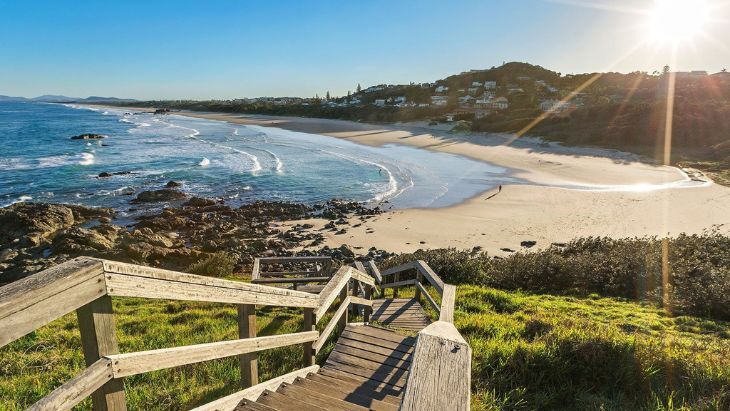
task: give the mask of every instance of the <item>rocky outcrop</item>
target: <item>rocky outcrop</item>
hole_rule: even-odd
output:
[[[108,138],[108,136],[99,134],[91,133],[86,133],[84,134],[77,135],[70,138],[73,140],[95,140]]]
[[[132,203],[166,202],[167,201],[181,200],[187,198],[186,194],[180,191],[172,189],[167,188],[163,189],[144,191],[138,194],[136,198],[132,200]]]

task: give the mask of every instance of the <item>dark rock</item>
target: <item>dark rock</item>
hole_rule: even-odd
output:
[[[190,207],[205,207],[212,206],[216,204],[216,201],[212,199],[198,197],[194,197],[189,200],[183,204],[183,206]]]
[[[511,252],[509,253],[515,252],[515,250],[508,248],[500,248],[500,250],[506,252]]]
[[[99,134],[91,133],[86,133],[78,135],[70,137],[73,140],[90,140],[103,139],[108,137],[109,136]]]
[[[527,241],[523,241],[520,243],[522,247],[527,248],[531,248],[536,245],[537,242],[535,241],[529,240]]]
[[[175,181],[170,181],[164,186],[167,188],[176,188],[181,186],[182,184],[179,183]]]
[[[113,174],[107,172],[103,172],[98,175],[98,178],[104,178],[111,177]]]
[[[137,197],[132,201],[133,203],[154,202],[159,202],[179,200],[187,198],[187,195],[184,193],[176,190],[170,189],[162,189],[156,190],[144,191],[137,195]]]

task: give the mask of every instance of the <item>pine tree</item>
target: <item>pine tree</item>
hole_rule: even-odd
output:
[[[328,90],[326,93],[326,100],[328,100],[329,101],[331,97],[330,98],[330,93]]]
[[[356,90],[357,93],[360,93],[362,89],[361,90],[361,85],[358,83]]]

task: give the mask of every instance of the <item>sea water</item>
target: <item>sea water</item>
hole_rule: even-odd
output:
[[[233,205],[259,200],[291,201],[311,204],[335,198],[365,202],[387,208],[444,207],[456,204],[498,185],[516,181],[506,169],[452,154],[434,152],[397,145],[370,147],[331,137],[256,126],[248,126],[171,114],[132,113],[120,108],[113,109],[54,104],[26,103],[0,103],[0,207],[27,200],[110,207],[128,211],[132,197],[142,191],[162,188],[170,180],[181,183],[180,189],[190,195],[221,198]],[[109,136],[101,140],[70,140],[73,135],[95,133]],[[100,178],[99,173],[113,173],[112,177]]]

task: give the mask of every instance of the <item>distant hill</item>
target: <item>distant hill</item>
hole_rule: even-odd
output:
[[[24,101],[52,103],[65,103],[74,102],[97,103],[124,103],[133,102],[137,100],[112,97],[91,96],[84,98],[72,97],[61,95],[44,95],[32,98],[12,96],[0,95],[0,102],[20,102]]]

